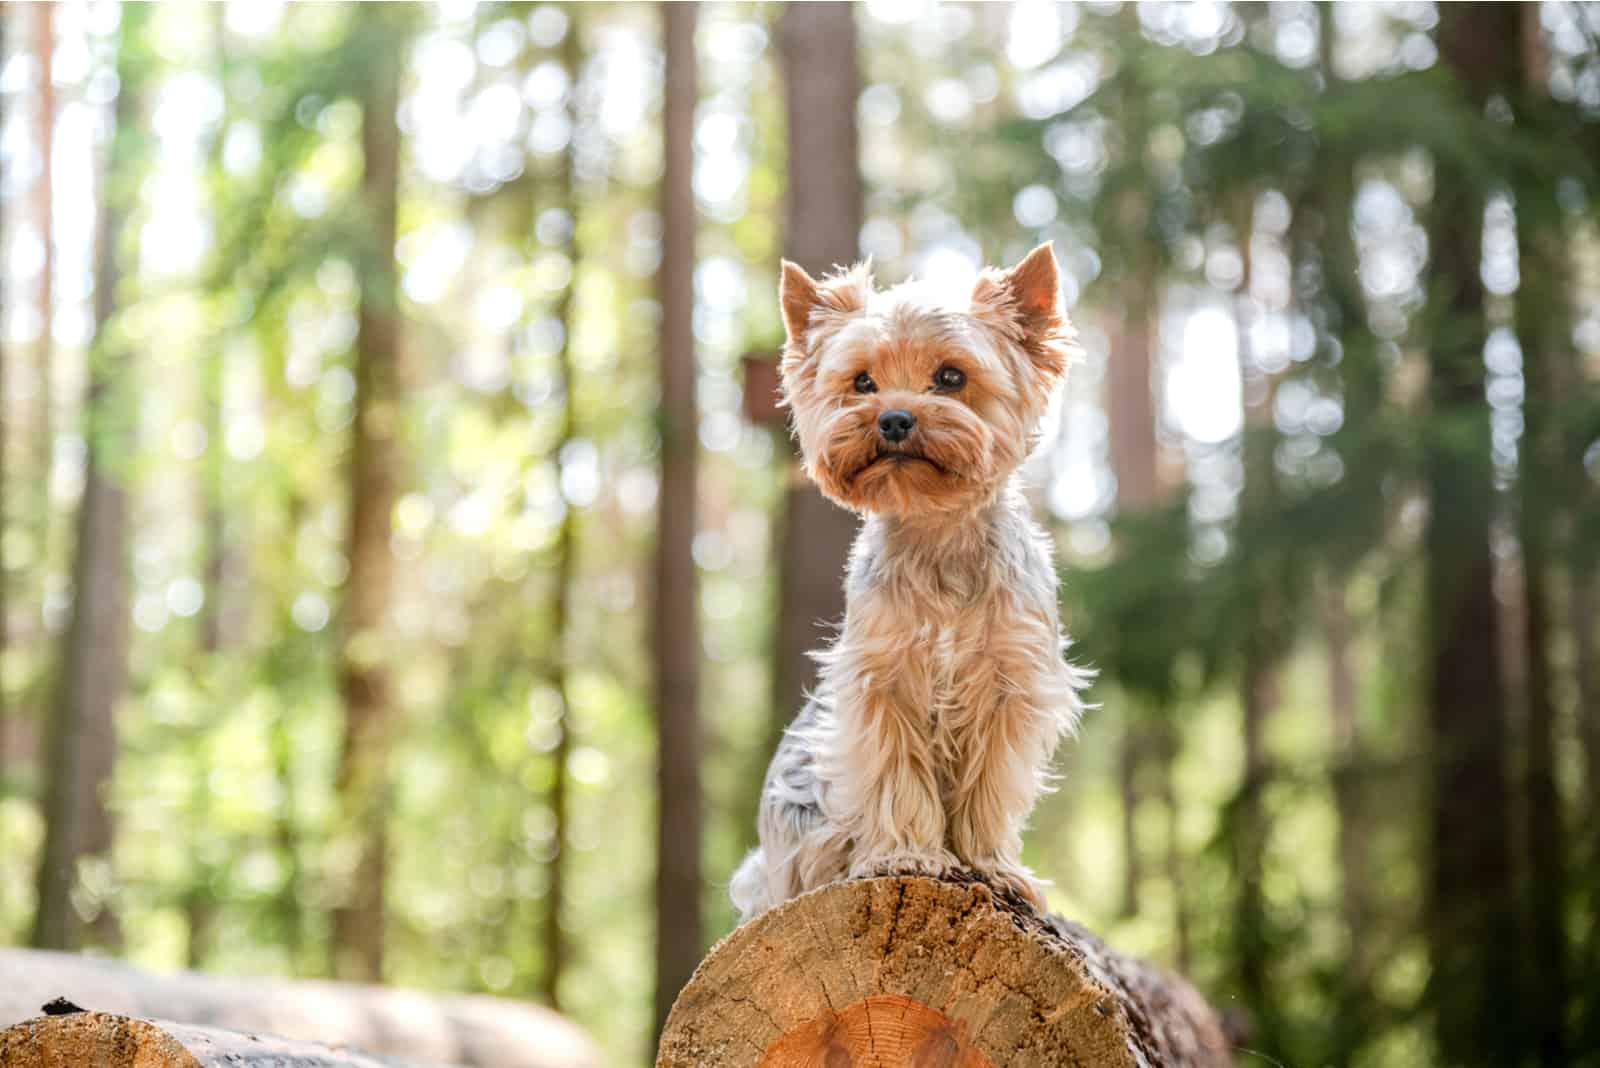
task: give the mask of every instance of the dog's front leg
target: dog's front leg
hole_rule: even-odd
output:
[[[965,863],[993,882],[1012,890],[1043,910],[1046,904],[1042,887],[1022,861],[1022,827],[1040,789],[1039,780],[1042,770],[1020,755],[1029,750],[1038,751],[1041,747],[1018,735],[1030,729],[1019,725],[1036,716],[1020,697],[1008,696],[999,701],[979,720],[958,736],[957,745],[962,755],[962,772],[950,796],[950,831],[955,853]]]
[[[1012,890],[1043,910],[1046,905],[1042,886],[1021,860],[1023,827],[1047,780],[1049,759],[1063,728],[1055,703],[1076,701],[1070,680],[1063,672],[1058,686],[1051,672],[1036,672],[1037,658],[1024,651],[994,649],[961,672],[963,683],[956,706],[960,711],[950,724],[960,767],[949,791],[950,839],[958,857],[991,881]]]
[[[849,870],[852,877],[901,873],[942,874],[956,865],[954,856],[946,847],[946,823],[932,751],[928,719],[931,694],[925,671],[916,654],[902,647],[875,651],[857,648],[834,664],[833,691],[837,696],[836,727],[827,763],[829,817],[848,827],[852,843]]]

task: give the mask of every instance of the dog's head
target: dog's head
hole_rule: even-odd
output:
[[[1046,243],[1009,270],[986,269],[967,298],[953,304],[914,282],[878,291],[865,264],[816,281],[794,263],[784,262],[780,298],[788,336],[781,377],[808,474],[828,498],[856,511],[900,515],[961,512],[988,502],[1028,454],[1039,422],[1075,348],[1074,335],[1060,306],[1058,274],[1051,246]]]

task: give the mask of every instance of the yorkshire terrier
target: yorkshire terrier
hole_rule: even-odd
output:
[[[1053,394],[1078,346],[1061,307],[1054,250],[1046,243],[1010,270],[986,269],[966,298],[950,302],[915,281],[878,291],[865,264],[816,281],[794,263],[783,262],[780,300],[788,338],[781,365],[782,384],[807,474],[830,500],[866,516],[847,569],[847,610],[837,641],[818,654],[819,684],[777,748],[766,778],[758,818],[760,845],[740,864],[729,889],[742,920],[838,878],[901,873],[941,874],[966,867],[1043,908],[1043,891],[1021,858],[1023,824],[1049,780],[1049,762],[1059,739],[1075,730],[1087,674],[1066,662],[1049,537],[1031,521],[1017,478]]]

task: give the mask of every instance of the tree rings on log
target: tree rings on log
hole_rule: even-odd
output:
[[[741,926],[715,947],[680,994],[662,1037],[657,1068],[1141,1068],[1220,1068],[1232,1062],[1218,1015],[1184,980],[1113,952],[1085,929],[1055,917],[1047,919],[979,882],[942,881],[915,876],[835,883],[789,902]]]
[[[942,1066],[953,1068],[993,1068],[992,1062],[969,1042],[964,1023],[903,995],[873,995],[853,1003],[837,1013],[827,1012],[780,1037],[769,1047],[759,1063],[762,1068],[781,1068],[798,1065],[841,1066],[863,1063],[857,1055],[868,1055],[870,1063]]]

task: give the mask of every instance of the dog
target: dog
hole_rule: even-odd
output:
[[[969,293],[953,301],[914,281],[879,291],[866,264],[816,280],[794,263],[783,262],[780,301],[787,334],[780,379],[807,475],[830,500],[865,516],[846,574],[847,609],[837,640],[819,653],[819,684],[782,738],[765,779],[758,820],[760,845],[737,868],[729,890],[742,921],[806,891],[845,878],[906,873],[934,875],[966,869],[1044,909],[1044,890],[1021,860],[1023,825],[1050,780],[1050,760],[1059,741],[1076,730],[1088,673],[1066,660],[1050,540],[1030,519],[1016,473],[1036,443],[1038,426],[1079,347],[1061,305],[1054,249],[1045,243],[1009,270],[986,269]]]

